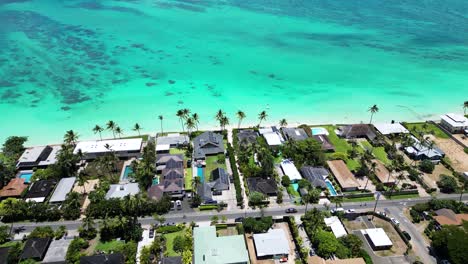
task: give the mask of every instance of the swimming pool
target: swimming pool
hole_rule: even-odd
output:
[[[152,184],[153,185],[158,185],[159,183],[159,177],[155,177],[154,179],[153,177]]]
[[[23,172],[25,173],[20,173],[19,179],[20,178],[25,179],[25,183],[29,183],[31,180],[31,178],[33,174],[33,172]]]
[[[126,166],[124,170],[124,174],[123,175],[122,180],[124,180],[128,179],[129,175],[133,173],[133,170],[131,166]]]
[[[312,135],[329,135],[328,130],[322,127],[313,127],[315,128],[311,128]]]
[[[334,187],[333,188],[333,184],[329,181],[326,181],[326,184],[329,191],[332,196],[336,196],[337,194],[337,193]]]
[[[197,167],[197,175],[200,179],[200,182],[203,183],[204,181],[203,167]]]
[[[294,190],[298,191],[299,189],[299,184],[297,183],[292,183],[291,185],[293,186]]]

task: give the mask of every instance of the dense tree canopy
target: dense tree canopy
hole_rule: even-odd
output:
[[[243,225],[245,232],[250,233],[263,233],[269,230],[273,224],[273,221],[271,216],[269,217],[263,217],[259,220],[254,219],[256,218],[249,217],[244,219],[243,224]]]
[[[324,165],[325,161],[325,155],[322,149],[322,144],[313,138],[307,138],[309,139],[298,141],[289,141],[284,145],[282,150],[283,156],[293,160],[295,164],[298,168],[304,165],[310,165],[315,166]]]
[[[448,259],[451,263],[456,264],[461,264],[465,263],[468,258],[468,222],[464,222],[463,227],[461,228],[454,226],[444,226],[441,231],[434,232],[432,239],[432,246],[439,256],[445,259]]]
[[[437,183],[438,187],[439,187],[441,192],[448,193],[452,193],[456,191],[458,187],[455,178],[447,175],[442,175],[441,174],[440,179]]]

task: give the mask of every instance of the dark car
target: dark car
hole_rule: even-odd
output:
[[[402,231],[403,234],[408,241],[412,239],[411,238],[410,234],[406,231]]]
[[[239,222],[239,223],[244,221],[244,217],[237,217],[239,218],[235,218],[234,221],[235,222]]]
[[[297,209],[293,208],[289,208],[284,211],[287,213],[297,213],[298,212]]]
[[[154,230],[155,232],[154,228],[150,228],[149,233],[149,238],[154,238]]]

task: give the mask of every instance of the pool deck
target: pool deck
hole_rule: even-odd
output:
[[[134,159],[135,160],[137,159],[133,158],[129,160],[128,160],[123,163],[122,169],[119,180],[119,183],[129,183],[129,180],[128,179],[124,179],[125,169],[128,166],[130,166]]]

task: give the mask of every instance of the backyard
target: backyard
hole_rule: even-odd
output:
[[[388,250],[384,250],[376,251],[376,254],[382,256],[399,255],[403,255],[405,252],[407,248],[406,244],[404,242],[393,226],[388,222],[384,220],[377,217],[375,217],[373,221],[373,225],[374,224],[376,228],[383,228],[385,232],[392,242],[393,244],[392,248]]]
[[[435,125],[431,123],[426,123],[422,122],[424,123],[407,123],[405,124],[407,128],[412,134],[417,135],[418,135],[418,132],[422,132],[424,135],[431,134],[437,137],[438,138],[443,138],[448,139],[449,137],[445,132]]]
[[[211,172],[217,168],[219,167],[225,169],[226,171],[225,156],[224,154],[219,154],[215,156],[207,156],[206,159],[206,166],[204,174],[206,182],[211,181]],[[222,159],[222,163],[217,162],[220,161],[221,161]]]
[[[185,169],[186,173],[184,181],[185,179],[185,189],[187,190],[191,190],[192,188],[192,181],[193,179],[192,168],[187,168]]]
[[[174,239],[178,236],[183,236],[184,232],[183,230],[181,231],[180,231],[172,233],[164,234],[164,237],[166,241],[166,250],[165,255],[170,257],[175,256],[180,256],[180,254],[174,251],[173,248]]]
[[[346,162],[347,166],[350,170],[355,171],[359,169],[360,168],[360,164],[357,160],[349,158],[348,151],[352,150],[352,146],[345,140],[338,137],[335,132],[335,126],[327,125],[329,126],[321,126],[325,128],[326,128],[329,133],[328,137],[330,141],[335,147],[335,153],[343,153],[346,157]],[[326,155],[328,159],[330,159],[334,153],[327,153]],[[357,151],[361,153],[363,152],[363,148],[357,148]]]
[[[388,158],[387,154],[384,147],[374,147],[366,140],[361,141],[361,143],[365,149],[369,149],[372,150],[372,154],[379,160],[386,165],[390,165],[391,163],[391,162]]]
[[[123,241],[117,240],[112,240],[108,242],[103,242],[99,241],[95,248],[95,251],[100,251],[108,253],[115,251],[121,247],[124,243]]]

